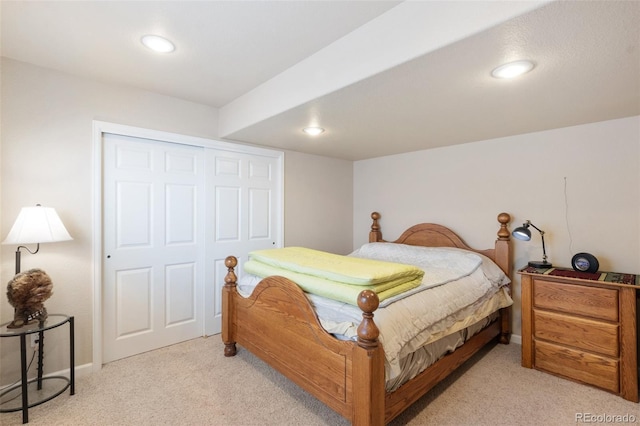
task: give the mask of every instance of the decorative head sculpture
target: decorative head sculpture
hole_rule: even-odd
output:
[[[47,311],[43,303],[51,296],[53,284],[47,273],[40,269],[30,269],[30,270],[17,274],[9,282],[7,286],[7,295],[9,303],[14,307],[14,319],[6,328],[19,328],[23,326],[37,321],[44,322],[47,317]]]

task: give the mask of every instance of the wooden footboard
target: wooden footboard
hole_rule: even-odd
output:
[[[356,425],[382,425],[389,422],[488,343],[499,339],[508,344],[510,331],[510,309],[502,309],[500,318],[468,341],[460,348],[440,360],[392,393],[385,393],[384,352],[378,340],[379,331],[374,321],[374,313],[379,303],[377,294],[366,290],[360,293],[358,304],[363,313],[363,319],[357,330],[358,342],[338,340],[324,330],[307,298],[299,286],[284,277],[274,276],[263,279],[256,287],[250,297],[244,298],[238,294],[234,269],[237,265],[237,259],[230,255],[225,262],[228,269],[222,299],[222,339],[225,345],[225,356],[236,355],[236,343],[244,347]],[[421,224],[408,229],[396,242],[415,245],[460,247],[472,250],[452,231],[439,225]],[[497,217],[501,225],[494,249],[478,251],[488,256],[509,274],[510,268],[509,232],[506,227],[511,217],[503,212]],[[373,223],[370,236],[371,241],[384,241],[378,225],[379,213],[372,213]]]
[[[346,418],[351,420],[353,424],[382,424],[384,405],[384,354],[377,340],[379,332],[373,321],[373,313],[379,304],[377,295],[370,291],[362,291],[358,303],[363,312],[363,320],[358,329],[359,342],[341,341],[328,334],[321,326],[314,311],[300,287],[286,278],[275,276],[263,279],[248,299],[238,295],[234,270],[238,260],[231,256],[226,259],[228,271],[223,292],[223,315],[222,338],[225,345],[225,356],[233,356],[236,352],[236,343],[241,345]]]

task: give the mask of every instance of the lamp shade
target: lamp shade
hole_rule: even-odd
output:
[[[39,205],[34,207],[23,207],[20,212],[14,224],[6,238],[1,244],[22,244],[45,243],[72,240],[72,239],[56,212],[54,208],[44,207]]]
[[[515,229],[512,233],[513,236],[519,240],[528,241],[531,239],[531,232],[528,228],[528,225],[524,225]]]

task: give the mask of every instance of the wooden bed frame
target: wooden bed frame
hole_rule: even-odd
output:
[[[511,308],[501,309],[499,319],[477,334],[454,352],[445,356],[395,391],[388,394],[385,390],[384,353],[378,339],[379,331],[372,317],[379,304],[377,294],[366,290],[360,293],[358,304],[363,312],[363,319],[358,328],[358,342],[337,340],[322,328],[313,309],[301,289],[293,282],[283,277],[274,276],[263,279],[248,298],[240,296],[236,288],[237,277],[234,272],[238,260],[230,255],[225,262],[228,269],[222,298],[222,339],[225,345],[225,356],[235,356],[237,343],[244,347],[356,425],[382,425],[388,423],[487,344],[498,340],[502,343],[509,344],[510,332]],[[469,248],[460,237],[444,226],[424,223],[410,227],[394,243],[436,247],[458,247],[481,253],[490,258],[510,276],[511,266],[510,233],[507,227],[511,217],[506,212],[498,215],[500,226],[494,248],[483,250]],[[384,242],[378,221],[381,214],[373,212],[369,242]]]

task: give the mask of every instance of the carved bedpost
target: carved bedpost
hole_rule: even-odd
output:
[[[378,341],[379,330],[373,320],[373,312],[379,307],[379,299],[376,293],[369,290],[363,290],[358,297],[358,305],[363,312],[363,319],[357,330],[357,345],[354,349],[352,362],[353,370],[353,411],[351,422],[354,426],[366,425],[371,426],[384,424],[385,416],[385,388],[384,365],[384,352]]]
[[[500,224],[500,228],[497,234],[498,238],[495,245],[495,261],[511,279],[512,262],[511,257],[510,240],[511,234],[507,226],[511,218],[509,214],[503,212],[498,215],[497,219]],[[510,342],[511,330],[511,319],[512,307],[500,309],[501,319],[501,328],[500,343],[507,344]],[[510,286],[510,293],[512,294]]]
[[[369,236],[369,242],[382,242],[382,235],[378,221],[380,219],[381,215],[377,212],[372,212],[371,215],[373,222],[371,226],[371,230]]]
[[[368,290],[364,290],[359,294],[357,304],[363,312],[362,317],[364,318],[357,329],[358,341],[358,345],[366,349],[373,349],[378,347],[378,342],[379,330],[374,321],[373,320],[374,315],[373,312],[379,307],[379,298],[375,292]]]
[[[511,218],[508,213],[500,213],[497,218],[500,224],[500,228],[497,233],[498,238],[495,243],[495,263],[511,278],[511,265],[510,238],[511,234],[507,226]]]
[[[509,214],[504,212],[498,215],[497,219],[501,225],[499,230],[497,234],[500,240],[509,240],[510,238],[510,233],[507,226],[511,219]]]
[[[223,315],[222,320],[222,339],[225,346],[224,353],[225,357],[230,357],[236,355],[237,351],[236,347],[234,323],[233,319],[235,315],[233,310],[234,306],[232,299],[236,290],[237,277],[233,269],[237,266],[237,258],[233,256],[228,256],[225,260],[225,266],[228,268],[228,272],[225,277],[225,283],[222,294],[222,311]]]

